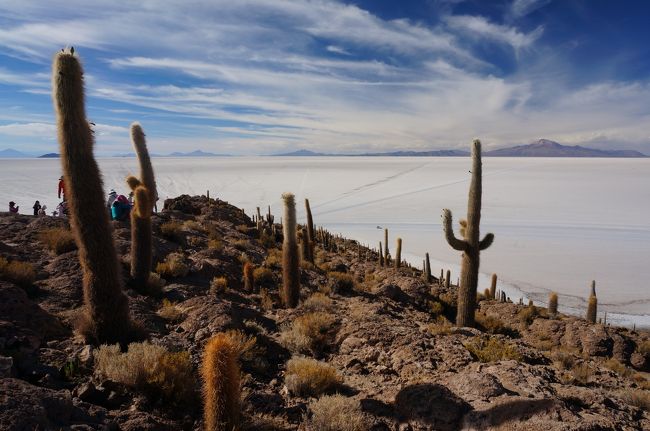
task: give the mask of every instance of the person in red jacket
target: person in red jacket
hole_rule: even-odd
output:
[[[58,185],[58,198],[64,200],[65,202],[65,191],[64,178],[65,177],[61,176]]]

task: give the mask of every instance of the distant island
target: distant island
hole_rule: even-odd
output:
[[[483,157],[540,157],[611,158],[643,158],[649,156],[634,150],[601,150],[578,146],[568,146],[546,139],[539,139],[538,141],[528,144],[493,150],[483,152]],[[468,157],[470,152],[462,150],[439,150],[417,151],[400,151],[353,154],[331,154],[319,153],[302,149],[293,152],[274,154],[273,156],[295,157],[299,156],[303,157],[326,156],[387,157]]]
[[[572,146],[563,145],[549,139],[539,139],[533,143],[492,150],[483,152],[483,157],[555,157],[578,158],[643,158],[648,156],[636,150],[602,150],[584,147],[578,145]],[[436,150],[414,151],[405,150],[384,152],[370,152],[354,154],[324,153],[303,149],[294,151],[275,154],[271,154],[272,157],[468,157],[470,152],[463,150]],[[207,152],[200,150],[196,150],[189,152],[173,152],[169,154],[160,154],[152,153],[150,157],[232,157],[232,155]],[[0,158],[59,158],[59,153],[51,153],[35,156],[12,149],[0,150]],[[135,157],[135,153],[122,153],[111,156],[127,158]]]

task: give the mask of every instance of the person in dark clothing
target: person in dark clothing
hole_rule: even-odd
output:
[[[64,202],[65,200],[65,189],[64,178],[65,177],[61,176],[58,185],[58,198],[63,200]]]
[[[16,207],[15,202],[11,201],[9,203],[9,212],[14,213],[18,213],[19,209],[19,206],[17,206]]]
[[[39,211],[41,208],[40,202],[37,200],[36,200],[33,206],[33,212],[34,216],[38,216],[39,215]]]

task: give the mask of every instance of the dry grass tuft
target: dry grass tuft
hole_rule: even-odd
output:
[[[184,313],[176,304],[172,302],[167,299],[163,299],[161,307],[157,313],[161,318],[174,322],[181,321],[184,317]]]
[[[260,291],[260,304],[262,308],[263,309],[268,311],[272,310],[274,306],[274,302],[272,297],[269,292],[266,288],[261,288]]]
[[[427,327],[428,331],[433,335],[448,335],[452,333],[453,326],[450,321],[443,316],[440,315],[435,318],[435,323],[429,324]]]
[[[571,368],[570,373],[572,378],[572,382],[575,384],[583,385],[583,386],[588,384],[593,374],[593,370],[586,362],[581,364],[575,365]]]
[[[327,349],[333,337],[334,333],[333,326],[336,320],[332,314],[321,312],[312,312],[295,318],[291,325],[282,331],[280,338],[287,348],[295,352],[317,354],[322,352]]]
[[[313,294],[303,302],[302,307],[304,309],[311,312],[320,311],[324,312],[327,311],[331,311],[332,307],[332,299],[326,295],[320,292],[316,292]]]
[[[313,359],[298,357],[294,357],[287,362],[285,378],[285,383],[290,393],[299,396],[307,397],[319,395],[335,389],[342,384],[342,379],[337,372],[335,368],[327,364]]]
[[[224,246],[223,242],[219,239],[209,239],[207,244],[208,248],[212,250],[219,251],[223,250]]]
[[[626,389],[618,393],[619,395],[627,404],[635,406],[647,412],[650,412],[650,391],[646,390],[636,389]]]
[[[350,274],[334,271],[328,273],[328,278],[329,276],[331,290],[335,293],[349,293],[353,291],[355,287],[355,280]]]
[[[311,402],[309,406],[312,416],[309,422],[311,427],[315,431],[364,431],[368,429],[368,424],[363,415],[356,401],[347,398],[338,394],[336,395],[324,395],[317,400]]]
[[[252,245],[249,240],[245,239],[240,239],[233,242],[232,241],[232,246],[237,249],[241,251],[247,251],[252,248]]]
[[[36,273],[33,266],[27,262],[15,261],[16,260],[9,262],[5,257],[0,257],[0,278],[10,281],[22,287],[28,287],[32,285],[36,277]]]
[[[263,267],[259,267],[254,269],[253,273],[253,277],[255,285],[260,286],[271,286],[275,284],[275,279],[272,271],[268,268]]]
[[[511,360],[522,361],[522,357],[513,344],[492,337],[487,339],[479,337],[474,337],[464,344],[467,349],[475,358],[481,362],[493,362],[503,360]]]
[[[183,223],[183,227],[188,230],[189,230],[202,233],[206,233],[207,229],[200,223],[194,220],[188,220]]]
[[[622,363],[614,358],[610,358],[603,363],[603,366],[615,372],[619,375],[623,377],[629,377],[632,375],[632,371]]]
[[[435,318],[443,314],[444,310],[444,306],[441,302],[435,301],[429,301],[428,304],[429,311],[431,315],[431,316]]]
[[[224,293],[227,291],[228,287],[228,282],[226,278],[224,277],[214,277],[211,282],[210,287],[210,293],[215,295],[219,295]]]
[[[178,221],[171,221],[160,224],[160,230],[163,237],[171,241],[179,242],[182,238],[182,230],[183,224]]]
[[[503,322],[499,319],[495,317],[487,315],[483,313],[477,312],[475,314],[475,320],[478,326],[485,332],[492,334],[505,334],[510,331]]]
[[[186,276],[189,271],[189,266],[185,262],[184,256],[180,253],[170,253],[166,258],[164,262],[159,262],[156,267],[156,272],[163,277],[167,278],[182,277]]]
[[[273,249],[268,250],[268,253],[264,263],[265,266],[271,268],[281,268],[282,262],[282,251],[276,248],[271,248]]]
[[[63,228],[54,228],[50,229],[44,230],[38,234],[39,241],[45,245],[53,252],[58,255],[74,250],[77,248],[74,235],[69,229]]]
[[[170,400],[174,399],[178,400],[189,401],[193,390],[195,380],[192,374],[190,357],[188,352],[168,352],[164,347],[146,342],[142,343],[131,343],[125,353],[121,353],[119,345],[101,345],[95,354],[95,372],[103,377],[137,389],[147,391]]]
[[[533,323],[533,322],[539,315],[539,310],[534,305],[530,305],[525,308],[519,311],[518,316],[522,323],[528,326]]]

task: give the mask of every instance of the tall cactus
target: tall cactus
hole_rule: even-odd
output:
[[[447,270],[445,280],[445,288],[448,289],[449,289],[450,286],[451,274],[450,270]]]
[[[144,132],[140,124],[136,122],[131,124],[130,132],[131,134],[132,143],[138,159],[140,170],[140,181],[147,190],[149,194],[149,205],[152,212],[157,198],[157,188],[155,180],[154,172],[147,146]]]
[[[309,261],[314,264],[314,249],[316,241],[312,214],[309,201],[308,199],[305,199],[305,205],[307,220],[307,226],[309,250]]]
[[[432,280],[431,268],[430,261],[429,253],[425,253],[425,278],[427,283],[430,283]]]
[[[379,262],[380,266],[384,267],[384,259],[382,245],[381,240],[379,243]]]
[[[150,194],[144,186],[137,186],[134,191],[135,204],[131,214],[131,277],[135,286],[143,290],[147,290],[149,278],[151,272],[152,258],[152,232],[151,219]]]
[[[590,296],[589,296],[587,309],[586,316],[586,320],[592,323],[596,323],[597,313],[597,298],[595,288],[595,281],[592,281]]]
[[[300,280],[299,265],[298,246],[296,236],[296,217],[295,198],[292,193],[284,193],[282,196],[284,203],[283,236],[284,234],[282,262],[283,274],[283,284],[281,292],[281,296],[284,306],[290,308],[297,307],[299,300]]]
[[[402,243],[402,239],[397,237],[396,254],[394,265],[396,269],[401,267],[401,257]]]
[[[94,138],[85,114],[83,79],[83,70],[79,60],[72,52],[60,52],[55,55],[53,63],[53,99],[56,116],[59,143],[71,225],[79,251],[79,258],[83,273],[84,313],[80,330],[90,342],[105,343],[125,342],[133,337],[133,325],[129,313],[128,300],[122,289],[122,278],[105,204],[102,180],[93,152]]]
[[[488,248],[494,240],[494,234],[488,233],[481,241],[479,231],[481,212],[482,182],[481,143],[475,139],[472,146],[472,176],[469,193],[467,218],[463,239],[456,238],[452,226],[452,215],[449,209],[443,210],[443,223],[446,240],[453,249],[463,252],[462,259],[456,323],[457,326],[473,328],[480,260],[480,251]]]
[[[384,228],[384,257],[386,266],[389,266],[389,256],[388,237],[388,228]]]

